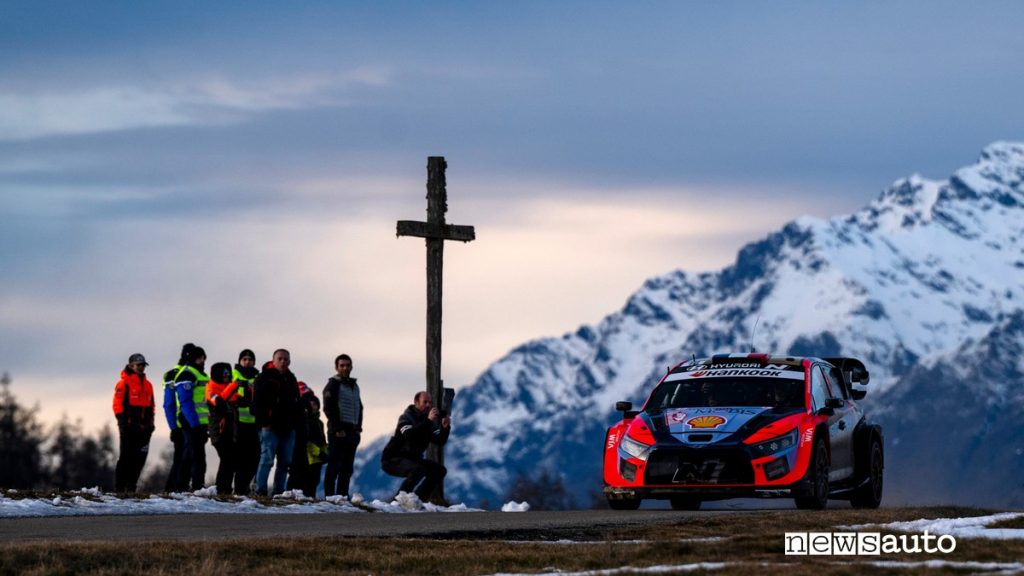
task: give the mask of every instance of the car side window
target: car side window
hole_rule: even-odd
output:
[[[811,385],[812,409],[815,411],[825,407],[825,402],[830,396],[826,382],[819,366],[814,366],[811,370]]]
[[[844,377],[841,371],[837,368],[831,367],[828,372],[827,376],[831,383],[833,392],[838,393],[843,399],[848,400],[849,398],[849,392],[844,380]]]

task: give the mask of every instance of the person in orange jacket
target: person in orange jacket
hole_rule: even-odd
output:
[[[219,457],[219,464],[216,476],[217,493],[221,495],[231,494],[233,480],[237,466],[235,439],[236,414],[238,399],[237,392],[238,384],[234,382],[232,368],[229,363],[219,362],[212,366],[210,374],[211,380],[206,387],[205,396],[210,412],[208,426],[210,439]]]
[[[150,439],[155,428],[154,423],[155,408],[152,385],[145,374],[145,369],[148,364],[142,354],[136,353],[131,355],[115,387],[113,399],[113,410],[119,427],[119,456],[115,471],[115,492],[136,492],[137,484],[148,455]]]

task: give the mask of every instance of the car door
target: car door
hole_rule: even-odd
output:
[[[846,390],[841,381],[836,381],[829,366],[816,365],[812,377],[812,386],[815,380],[820,380],[823,394],[832,402],[832,413],[829,417],[828,424],[832,459],[829,477],[830,482],[838,482],[851,476],[854,471],[854,451],[853,435],[859,416],[859,409],[846,396]]]

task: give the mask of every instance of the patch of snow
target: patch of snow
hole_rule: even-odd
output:
[[[1018,562],[1014,563],[985,562],[969,561],[927,560],[929,561],[906,562],[896,561],[880,561],[870,562],[871,565],[883,568],[899,568],[915,570],[922,568],[932,569],[949,568],[957,570],[978,570],[999,571],[1005,573],[1017,573],[1024,569],[1024,564]]]
[[[607,546],[610,542],[606,540],[594,540],[580,541],[564,539],[554,541],[538,540],[507,540],[503,543],[515,545],[527,545],[531,544],[550,545],[594,545]],[[696,537],[694,538],[684,538],[673,541],[680,543],[716,543],[729,539],[724,537]],[[657,541],[647,540],[615,540],[613,543],[617,545],[644,545],[657,543]]]
[[[987,526],[999,522],[1024,517],[1024,513],[1012,512],[1005,512],[987,516],[958,518],[926,519],[885,524],[872,524],[848,526],[844,527],[849,529],[856,530],[884,528],[904,532],[928,532],[934,534],[950,535],[959,538],[1016,539],[1024,539],[1024,529],[1010,529],[988,528]]]
[[[699,570],[719,570],[725,568],[729,564],[717,562],[702,562],[698,563],[673,565],[663,565],[644,567],[625,566],[620,568],[603,569],[573,572],[567,572],[556,570],[545,572],[519,573],[497,573],[490,576],[524,576],[528,575],[586,576],[615,576],[621,574],[659,574],[681,572],[687,572]]]
[[[429,503],[422,502],[417,495],[403,492],[399,492],[391,502],[386,502],[376,499],[371,502],[362,504],[363,507],[369,508],[379,512],[398,513],[433,512],[476,512],[483,510],[470,508],[464,504],[458,504],[445,507]]]
[[[396,503],[404,509],[409,510],[418,510],[423,508],[423,503],[417,495],[404,492],[399,492],[395,497],[394,502]]]
[[[272,496],[273,500],[293,500],[299,502],[306,502],[314,500],[312,497],[305,496],[304,493],[301,489],[294,489],[296,490],[291,490]]]
[[[339,496],[333,496],[325,500],[315,500],[305,496],[298,490],[275,496],[273,505],[269,506],[247,497],[224,497],[216,500],[216,490],[205,489],[194,492],[174,493],[163,496],[152,495],[145,499],[120,498],[93,488],[77,492],[88,496],[33,498],[18,499],[9,497],[16,494],[15,489],[0,493],[0,518],[66,516],[187,514],[196,513],[259,514],[346,513],[365,513],[369,510],[386,513],[433,512],[459,512],[480,511],[460,503],[445,507],[422,502],[414,495],[407,495],[390,503],[375,501],[366,505],[361,494],[353,495],[352,500]]]
[[[502,512],[524,512],[529,511],[530,507],[529,503],[525,501],[518,503],[514,501],[511,501],[504,504],[501,509]]]

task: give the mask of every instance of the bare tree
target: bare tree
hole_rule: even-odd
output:
[[[533,479],[523,474],[519,475],[506,495],[506,500],[529,503],[532,510],[565,510],[575,508],[574,498],[566,489],[560,476],[556,475],[545,469]]]
[[[0,460],[3,464],[0,468],[0,487],[26,489],[38,487],[43,479],[43,469],[41,451],[45,438],[43,428],[37,418],[38,406],[28,409],[19,404],[10,389],[11,379],[5,372],[0,380]]]
[[[116,461],[116,452],[113,432],[109,425],[105,425],[95,438],[84,432],[81,420],[70,424],[66,415],[55,426],[51,439],[44,452],[49,487],[67,490],[83,488],[98,487],[106,491],[113,490],[114,472]]]

